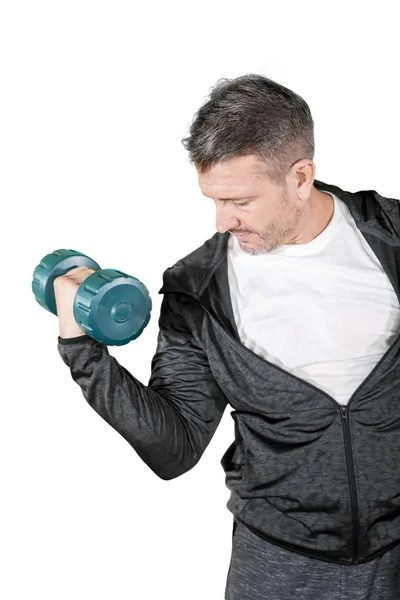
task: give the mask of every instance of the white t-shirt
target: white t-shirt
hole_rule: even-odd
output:
[[[399,334],[400,314],[397,296],[381,264],[358,228],[346,204],[332,193],[334,203],[334,214],[328,226],[313,240],[306,244],[285,245],[264,255],[251,256],[242,250],[237,239],[231,235],[228,241],[228,275],[232,305],[239,336],[244,345],[265,359],[318,387],[333,397],[341,404],[346,404],[352,395],[373,369]]]

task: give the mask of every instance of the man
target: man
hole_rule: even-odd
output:
[[[197,171],[201,191],[216,204],[217,232],[205,243],[164,272],[158,342],[147,387],[109,356],[107,347],[84,334],[72,318],[72,301],[78,286],[92,271],[81,266],[54,281],[60,326],[58,349],[89,404],[132,445],[136,452],[159,477],[169,480],[194,468],[212,438],[228,403],[235,426],[235,439],[221,460],[231,494],[227,506],[234,516],[232,554],[225,594],[227,600],[359,599],[388,600],[400,599],[400,360],[399,309],[400,287],[400,212],[398,200],[381,197],[374,189],[353,193],[315,179],[313,121],[307,103],[292,91],[261,75],[248,75],[231,80],[220,80],[196,115],[184,144]]]

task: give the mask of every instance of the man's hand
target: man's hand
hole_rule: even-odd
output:
[[[54,279],[54,290],[57,309],[57,313],[59,320],[59,329],[61,338],[71,338],[87,334],[78,325],[74,317],[73,310],[73,304],[76,293],[82,282],[91,274],[96,271],[85,266],[81,266],[70,270],[65,274]]]

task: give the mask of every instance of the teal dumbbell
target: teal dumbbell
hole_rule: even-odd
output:
[[[124,345],[137,338],[143,331],[150,319],[152,303],[148,290],[145,285],[135,278],[120,271],[111,269],[101,269],[99,265],[88,256],[71,249],[59,249],[45,256],[36,267],[33,274],[32,289],[36,300],[42,307],[56,315],[57,311],[54,290],[54,279],[77,267],[84,266],[94,270],[82,283],[76,293],[73,305],[73,311],[75,319],[80,328],[89,336],[106,345]]]

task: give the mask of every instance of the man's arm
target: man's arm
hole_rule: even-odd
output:
[[[222,417],[227,401],[211,372],[207,357],[200,343],[200,327],[203,309],[196,303],[188,301],[184,295],[167,293],[163,298],[160,314],[157,348],[151,364],[152,371],[147,387],[137,379],[113,357],[109,354],[107,346],[86,335],[69,340],[59,339],[58,350],[64,362],[69,366],[72,377],[81,388],[84,397],[93,409],[128,441],[142,459],[161,479],[168,480],[177,477],[188,471],[196,465],[211,440]]]

